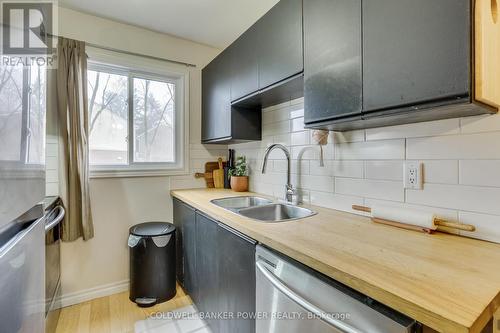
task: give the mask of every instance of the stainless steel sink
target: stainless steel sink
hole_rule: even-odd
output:
[[[240,215],[254,219],[267,222],[280,222],[304,218],[314,215],[316,213],[306,208],[296,206],[288,204],[274,203],[276,204],[272,204],[242,209],[241,208],[238,212]]]
[[[212,203],[220,207],[233,211],[237,212],[241,209],[258,206],[267,205],[273,202],[270,200],[254,196],[239,196],[237,197],[231,197],[211,200]]]

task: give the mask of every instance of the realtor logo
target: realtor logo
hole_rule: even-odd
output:
[[[1,2],[2,32],[2,65],[17,65],[21,62],[24,66],[39,65],[50,65],[53,60],[55,48],[54,45],[57,25],[55,12],[58,5],[52,1],[30,1],[32,2],[10,0]]]

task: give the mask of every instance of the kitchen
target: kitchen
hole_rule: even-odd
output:
[[[496,0],[456,1],[357,1],[323,0],[156,2],[60,0],[52,9],[54,25],[50,34],[59,66],[43,72],[32,66],[30,70],[1,65],[6,85],[2,94],[2,137],[1,160],[2,225],[1,262],[6,277],[1,286],[2,332],[82,331],[127,332],[303,332],[498,332],[500,232],[499,123],[500,27]],[[137,244],[154,248],[134,226],[155,220],[175,225],[159,237],[175,234],[175,246],[152,257],[163,264],[146,265],[149,259],[138,259]],[[34,291],[50,305],[34,321],[30,315],[21,327],[14,312],[30,302],[10,292],[16,287]],[[16,227],[21,235],[46,237],[20,247],[33,262],[22,265],[33,274],[8,266]],[[51,197],[35,214],[61,237],[54,247],[30,216],[22,223],[8,224],[45,197]],[[143,282],[157,275],[177,294],[164,302],[165,293],[133,296]],[[78,68],[79,75],[61,77],[62,68]],[[68,49],[79,52],[75,59],[62,57]],[[222,314],[226,318],[201,318],[210,313]],[[12,283],[22,275],[24,287]],[[64,66],[77,58],[78,67]],[[49,325],[46,315],[59,318]],[[65,103],[75,95],[80,103]],[[171,319],[178,313],[188,319]],[[296,313],[311,317],[297,320]],[[87,143],[77,133],[89,135]]]

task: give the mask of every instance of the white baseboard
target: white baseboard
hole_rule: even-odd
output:
[[[62,295],[56,299],[55,304],[55,308],[60,308],[69,306],[91,300],[97,298],[103,297],[122,292],[129,290],[129,279],[125,280],[119,281],[112,283],[103,285],[75,292]]]

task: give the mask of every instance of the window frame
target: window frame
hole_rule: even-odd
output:
[[[159,176],[182,175],[189,174],[189,71],[182,66],[172,66],[168,63],[135,56],[89,47],[87,48],[88,62],[87,70],[100,70],[107,73],[127,76],[128,88],[128,110],[127,131],[128,163],[123,165],[102,165],[90,164],[90,178]],[[173,83],[175,87],[174,120],[175,125],[174,129],[175,135],[174,150],[175,162],[134,162],[134,123],[133,82],[134,78],[154,80],[160,82]]]

